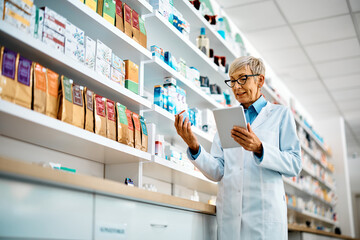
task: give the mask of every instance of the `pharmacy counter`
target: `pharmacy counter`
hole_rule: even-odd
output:
[[[0,191],[2,196],[0,200],[0,238],[24,238],[81,239],[216,239],[216,229],[215,206],[128,186],[121,183],[89,176],[64,172],[32,164],[14,161],[0,158]]]
[[[323,231],[309,228],[295,225],[288,224],[289,238],[289,240],[295,239],[310,240],[322,240],[329,239],[333,240],[337,239],[352,240],[357,240],[354,238],[350,237],[333,233]]]

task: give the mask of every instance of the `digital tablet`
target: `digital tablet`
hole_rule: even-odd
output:
[[[232,130],[234,125],[235,125],[246,128],[247,130],[247,125],[244,110],[242,106],[236,106],[238,107],[222,108],[214,109],[213,112],[219,136],[221,142],[222,148],[229,148],[240,147],[239,143],[236,142],[231,136],[231,130]]]

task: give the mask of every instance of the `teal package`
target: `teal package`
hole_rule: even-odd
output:
[[[165,88],[163,88],[163,99],[164,105],[163,103],[163,107],[166,111],[168,108],[168,90]]]
[[[158,105],[159,107],[164,108],[164,88],[161,86],[155,86],[154,91],[154,104]]]
[[[177,96],[176,87],[172,85],[165,85],[167,86],[163,87],[167,89],[167,111],[171,113],[171,114],[175,114],[176,112],[175,100]]]

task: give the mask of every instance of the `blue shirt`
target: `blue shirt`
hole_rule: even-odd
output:
[[[263,96],[259,96],[261,97],[257,100],[247,109],[244,108],[245,116],[247,122],[251,125],[254,121],[262,109],[266,106],[267,102]],[[201,151],[201,147],[200,145],[198,153],[194,154],[190,151],[191,155],[194,160],[200,155]],[[259,158],[260,162],[262,159],[262,155],[260,159]]]

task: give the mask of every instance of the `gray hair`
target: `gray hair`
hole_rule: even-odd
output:
[[[235,72],[240,69],[244,67],[249,66],[249,67],[253,74],[260,74],[265,75],[265,66],[263,62],[260,58],[256,58],[252,56],[241,56],[243,57],[236,58],[231,64],[229,70],[229,74],[230,76]]]

